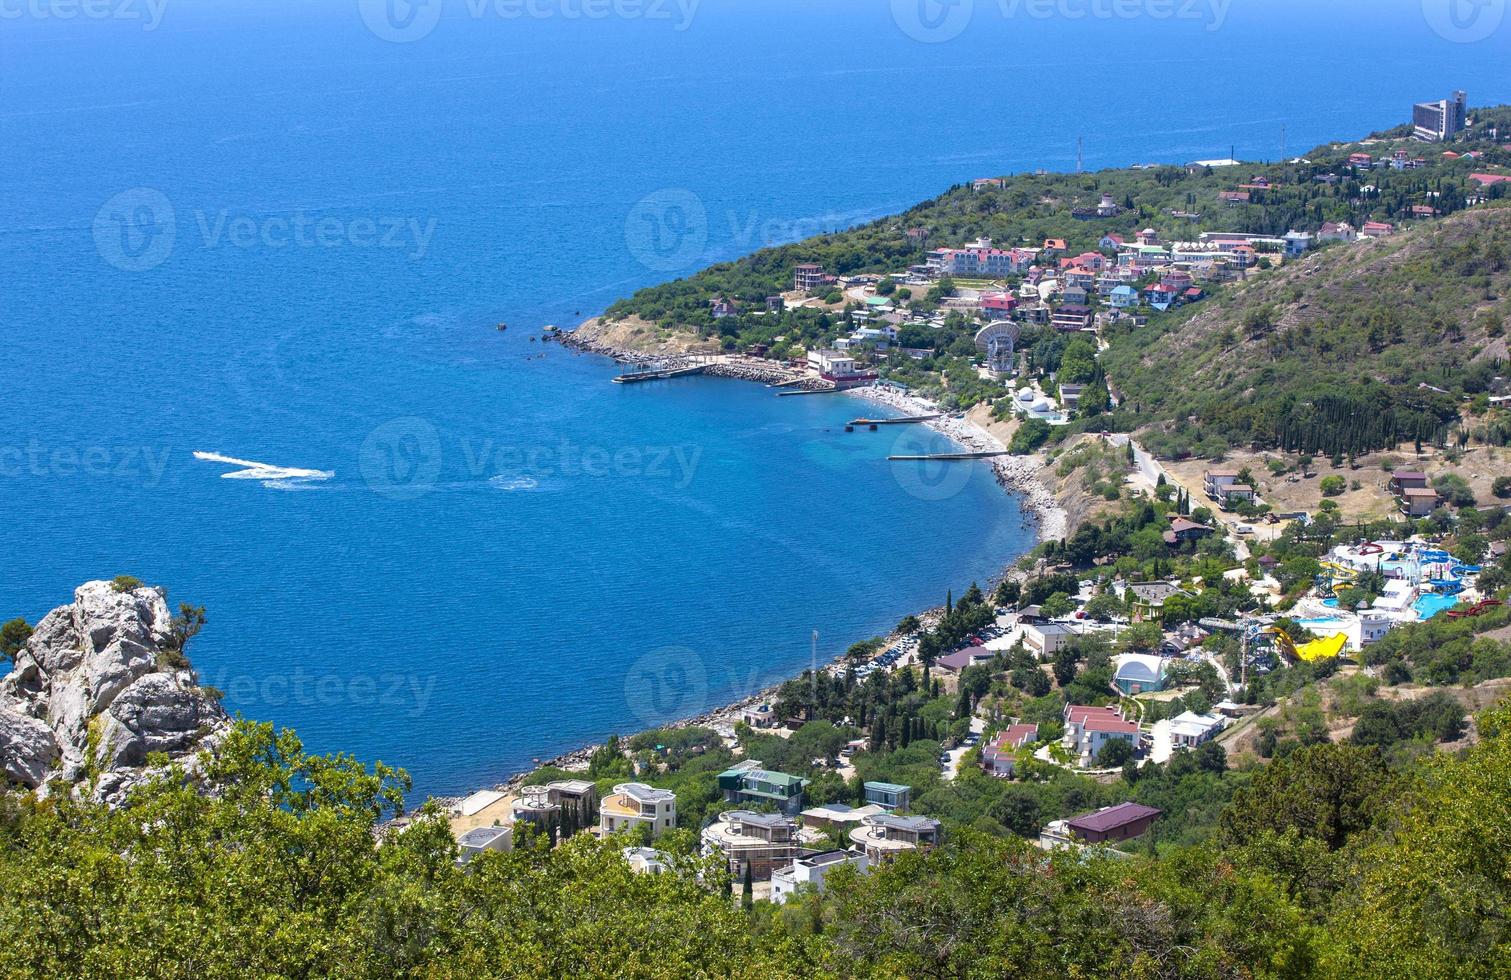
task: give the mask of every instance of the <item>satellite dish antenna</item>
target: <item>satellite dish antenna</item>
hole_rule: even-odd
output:
[[[1000,320],[989,323],[976,334],[975,343],[978,350],[986,354],[989,368],[995,375],[1003,375],[1011,373],[1015,354],[1015,346],[1021,334],[1019,326],[1012,321]]]

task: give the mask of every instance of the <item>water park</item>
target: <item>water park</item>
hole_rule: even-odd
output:
[[[1479,595],[1474,586],[1481,566],[1464,563],[1432,542],[1417,539],[1404,541],[1374,541],[1335,547],[1321,562],[1312,593],[1297,602],[1292,612],[1297,637],[1269,617],[1249,623],[1245,635],[1250,649],[1261,656],[1270,651],[1292,662],[1315,662],[1361,651],[1397,626],[1429,620],[1443,613],[1453,618],[1482,614],[1501,603]]]

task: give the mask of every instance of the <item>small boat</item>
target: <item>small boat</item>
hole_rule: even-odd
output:
[[[507,323],[503,322],[498,322],[496,330],[503,331],[507,330]]]

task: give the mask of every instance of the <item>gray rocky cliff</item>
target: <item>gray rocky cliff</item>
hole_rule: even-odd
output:
[[[200,750],[213,749],[232,723],[217,701],[199,687],[194,674],[172,650],[171,615],[162,590],[145,586],[122,590],[110,582],[92,581],[77,588],[72,603],[47,613],[17,656],[11,673],[0,680],[0,769],[9,782],[48,794],[59,779],[77,794],[119,804],[132,786],[148,775],[149,754],[162,753],[194,770]]]

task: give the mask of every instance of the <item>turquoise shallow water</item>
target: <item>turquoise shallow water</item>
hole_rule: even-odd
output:
[[[527,341],[527,330],[588,316],[622,293],[758,247],[894,212],[964,179],[1039,166],[1070,168],[1082,133],[1088,166],[1276,153],[1282,123],[1293,147],[1400,121],[1409,102],[1466,86],[1478,102],[1504,98],[1505,37],[1455,46],[1424,32],[1420,7],[1235,3],[1223,23],[1004,17],[980,3],[969,29],[940,44],[904,32],[886,3],[702,3],[685,25],[644,18],[494,17],[490,5],[450,4],[427,37],[395,44],[366,29],[366,2],[170,3],[161,21],[21,16],[0,27],[0,307],[7,372],[0,412],[0,491],[9,545],[0,561],[0,615],[42,615],[83,579],[130,572],[210,609],[193,656],[235,710],[297,727],[312,746],[408,766],[422,791],[457,792],[602,735],[697,711],[791,673],[808,662],[813,629],[824,657],[995,570],[1031,543],[1031,529],[979,466],[931,475],[886,464],[896,433],[843,435],[836,426],[866,409],[846,398],[773,399],[762,387],[703,379],[629,389],[608,384],[611,365]],[[1267,78],[1262,104],[1239,86],[1174,84],[1154,112],[1079,96],[1075,133],[1057,112],[1022,112],[1022,95],[1104,64],[1145,79],[1231,76],[1233,64],[1306,64]],[[222,479],[248,467],[195,458],[196,452],[317,473]],[[1343,30],[1373,68],[1368,86],[1335,46]]]

